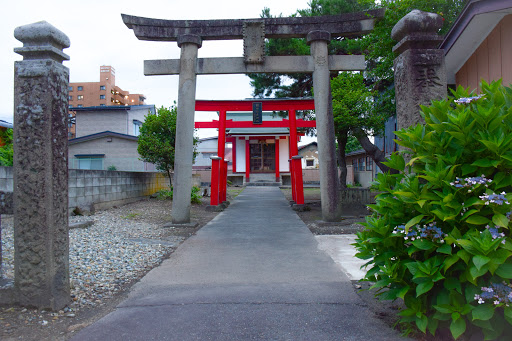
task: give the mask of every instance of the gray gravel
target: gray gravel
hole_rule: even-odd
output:
[[[70,223],[82,222],[88,220],[93,220],[95,224],[86,228],[73,229],[69,230],[70,244],[70,268],[71,290],[73,301],[66,311],[75,312],[83,307],[97,306],[105,299],[109,298],[123,289],[126,285],[139,278],[166,258],[185,238],[180,236],[173,236],[168,228],[161,228],[162,224],[157,222],[137,221],[139,215],[147,215],[148,211],[140,212],[132,212],[129,208],[113,209],[100,212],[92,216],[80,216],[70,217]],[[13,221],[12,216],[2,215],[3,278],[14,279],[14,270]]]

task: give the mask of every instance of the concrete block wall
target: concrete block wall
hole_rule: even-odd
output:
[[[161,173],[141,172],[108,171],[100,170],[85,170],[69,169],[69,201],[68,206],[71,211],[76,207],[83,208],[87,210],[96,209],[103,209],[139,200],[152,194],[161,189],[169,189],[169,184],[168,178]],[[13,178],[12,167],[0,167],[0,191],[12,192],[13,188]]]

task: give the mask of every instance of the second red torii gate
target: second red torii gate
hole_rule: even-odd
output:
[[[316,127],[316,121],[305,121],[301,119],[296,119],[296,111],[310,110],[314,110],[314,99],[252,99],[239,101],[227,100],[210,101],[208,100],[196,100],[195,107],[195,111],[212,111],[219,112],[219,120],[214,120],[211,122],[195,122],[195,128],[216,128],[219,130],[218,143],[218,155],[212,158],[211,191],[211,205],[215,207],[226,200],[227,170],[227,161],[224,160],[225,154],[226,132],[226,128],[289,128],[290,132],[290,160],[290,168],[292,188],[292,197],[295,204],[304,205],[304,200],[301,159],[298,155],[298,139],[297,128],[312,128]],[[226,119],[226,113],[235,111],[252,112],[253,108],[253,103],[262,103],[262,111],[287,111],[289,119],[285,119],[278,121],[265,121],[260,124],[255,124],[251,121],[235,121]],[[246,182],[249,182],[249,167],[246,167]],[[276,169],[276,177],[279,177],[279,167],[277,164]]]

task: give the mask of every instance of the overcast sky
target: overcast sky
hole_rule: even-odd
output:
[[[13,122],[13,76],[14,62],[23,58],[19,55],[14,53],[12,49],[23,45],[12,36],[16,27],[44,20],[61,30],[70,38],[71,47],[63,51],[70,56],[70,61],[63,62],[70,70],[70,82],[99,82],[99,69],[101,65],[112,65],[116,71],[116,85],[132,93],[141,93],[145,95],[147,104],[154,104],[158,107],[168,106],[177,100],[178,88],[178,76],[143,76],[143,59],[179,59],[180,50],[175,42],[151,42],[138,40],[130,29],[125,26],[121,18],[121,13],[138,16],[163,19],[223,19],[258,18],[263,8],[268,7],[274,15],[282,14],[287,17],[298,9],[308,8],[308,0],[142,0],[107,1],[103,0],[76,1],[72,0],[15,0],[3,5],[3,15],[0,21],[0,86],[3,99],[0,103],[0,119]],[[226,75],[212,76],[198,76],[196,99],[216,100],[227,99],[242,99],[251,97],[252,90],[249,84],[249,78],[244,75]],[[206,41],[199,50],[199,57],[241,57],[243,53],[243,45],[241,40],[216,42]],[[206,120],[206,116],[198,114],[195,121]]]

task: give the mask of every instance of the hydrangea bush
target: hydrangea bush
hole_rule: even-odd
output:
[[[399,314],[408,331],[416,328],[425,333],[439,335],[440,329],[448,328],[454,339],[481,333],[486,340],[503,339],[512,335],[512,240],[509,228],[512,210],[512,89],[495,82],[481,85],[482,95],[470,97],[467,90],[459,87],[448,100],[436,101],[429,107],[421,107],[426,124],[414,126],[397,132],[399,144],[409,149],[409,158],[395,152],[386,164],[400,174],[379,174],[375,185],[381,193],[377,197],[375,205],[370,205],[373,214],[366,219],[365,229],[357,235],[356,245],[359,258],[368,260],[366,280],[376,283],[371,288],[377,288],[380,298],[389,300],[402,299],[406,307]]]

